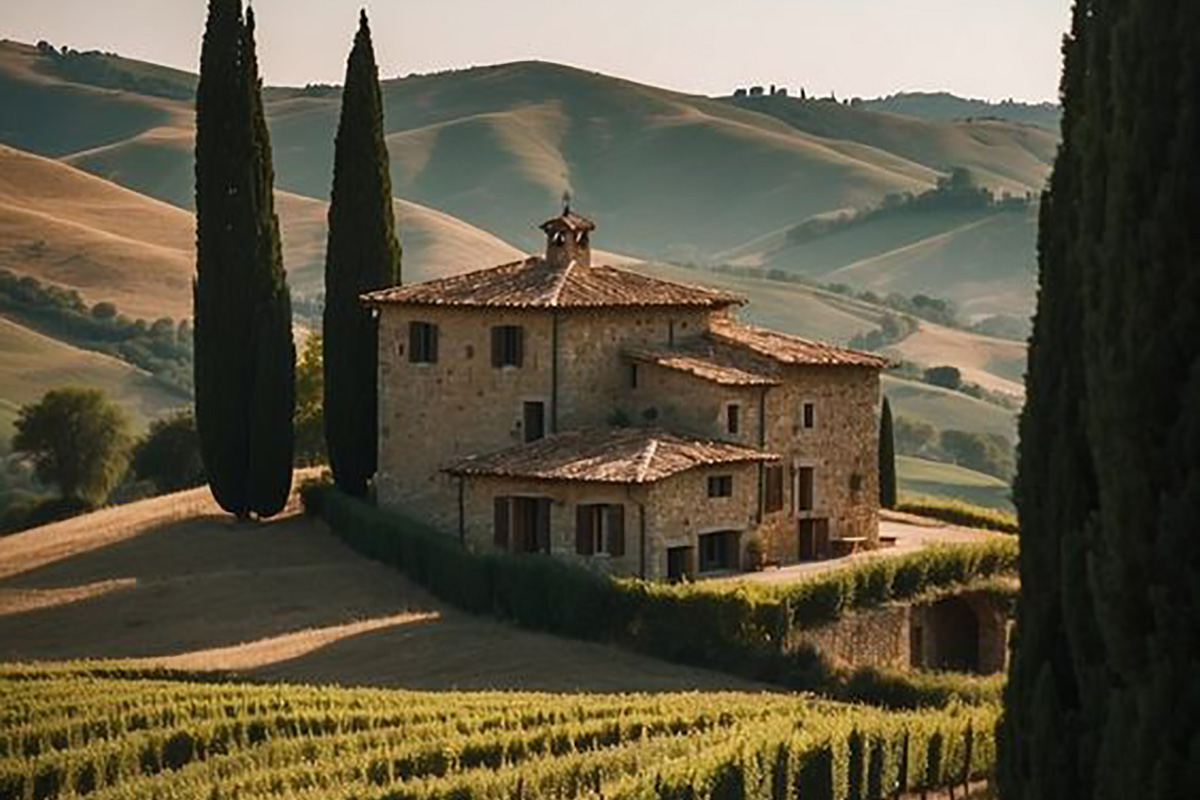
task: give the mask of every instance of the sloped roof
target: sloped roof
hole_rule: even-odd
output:
[[[541,230],[547,231],[564,229],[574,231],[594,231],[596,227],[592,221],[567,209],[559,216],[549,219],[539,226]]]
[[[732,386],[773,386],[781,383],[778,366],[771,361],[741,348],[714,341],[707,336],[681,346],[671,347],[630,347],[623,352],[631,359],[686,373],[721,385]]]
[[[716,319],[707,335],[716,341],[738,346],[758,355],[782,364],[812,366],[851,366],[885,369],[893,365],[890,360],[880,355],[836,346],[748,325],[729,319]]]
[[[444,470],[453,475],[506,477],[545,480],[596,482],[619,484],[649,484],[696,467],[778,460],[779,456],[736,444],[685,437],[658,429],[596,429],[559,434],[489,455],[465,458]]]
[[[363,295],[362,300],[370,305],[404,304],[417,305],[522,308],[595,308],[620,306],[639,307],[699,307],[718,308],[745,302],[742,298],[726,292],[666,281],[609,266],[584,266],[574,262],[562,267],[552,266],[540,257],[532,257],[513,263],[417,284],[398,286]]]

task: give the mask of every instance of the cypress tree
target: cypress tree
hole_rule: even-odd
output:
[[[325,275],[324,344],[324,411],[326,443],[334,479],[341,489],[355,495],[364,496],[377,464],[377,358],[378,324],[372,313],[359,302],[360,294],[398,283],[401,251],[396,237],[388,154],[384,138],[383,107],[368,19],[364,10],[348,63],[336,144]]]
[[[897,474],[896,469],[892,412],[888,398],[884,397],[882,408],[878,451],[879,465],[879,501],[882,508],[891,509],[895,508],[897,501]]]
[[[197,273],[194,285],[196,416],[202,456],[213,494],[222,508],[242,518],[275,514],[285,505],[291,479],[291,419],[294,361],[290,325],[290,302],[281,262],[278,225],[273,210],[271,152],[261,103],[252,13],[243,22],[241,0],[211,0],[201,57],[201,73],[197,93],[196,159]]]
[[[1200,500],[1200,232],[1194,222],[1200,203],[1200,4],[1183,0],[1127,2],[1077,0],[1072,34],[1065,47],[1063,143],[1042,208],[1039,305],[1030,352],[1029,378],[1016,497],[1021,518],[1022,592],[1000,739],[1000,784],[1004,798],[1184,798],[1200,796],[1200,594],[1200,539],[1195,534]]]

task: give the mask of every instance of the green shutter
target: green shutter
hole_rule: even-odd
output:
[[[576,506],[577,512],[577,525],[576,536],[577,554],[587,556],[593,555],[594,550],[593,546],[594,540],[594,515],[591,506],[580,504]]]

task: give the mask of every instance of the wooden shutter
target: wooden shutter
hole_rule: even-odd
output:
[[[781,466],[769,466],[766,472],[765,503],[765,512],[771,512],[779,511],[783,506],[783,470]]]
[[[438,360],[438,345],[439,329],[437,325],[433,324],[427,324],[426,328],[427,332],[428,342],[427,350],[429,363],[436,363]]]
[[[625,554],[625,532],[624,528],[625,508],[623,504],[608,505],[608,523],[609,531],[608,549],[611,556],[620,557]]]
[[[523,335],[524,331],[523,327],[517,326],[510,327],[511,335],[512,358],[511,363],[515,366],[520,367],[523,363]]]
[[[592,506],[580,504],[577,508],[577,525],[576,536],[577,554],[589,556],[594,554],[594,521],[595,517]]]
[[[509,497],[495,497],[494,502],[494,542],[496,546],[504,550],[508,550],[510,519],[510,508]]]
[[[499,367],[503,365],[503,327],[492,327],[491,335],[492,367]]]
[[[545,499],[534,500],[537,552],[546,553],[551,553],[550,528],[550,499]]]
[[[409,350],[409,361],[417,364],[420,360],[420,341],[421,323],[414,321],[410,321],[409,326],[408,348]]]
[[[801,467],[799,475],[800,493],[799,501],[800,503],[800,510],[812,510],[814,506],[814,493],[815,473],[813,468],[809,467]]]

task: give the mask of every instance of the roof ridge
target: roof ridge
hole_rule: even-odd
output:
[[[659,442],[656,436],[650,439],[637,469],[636,477],[636,481],[640,483],[644,482],[657,451]]]
[[[549,293],[549,305],[556,307],[559,305],[561,295],[572,269],[578,262],[573,258],[562,271],[562,273]]]

